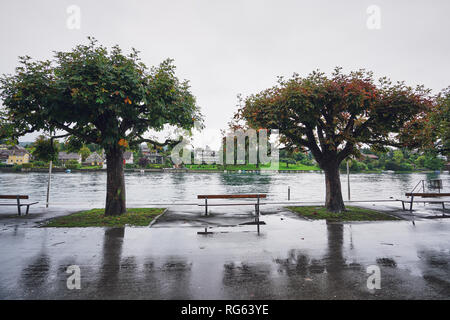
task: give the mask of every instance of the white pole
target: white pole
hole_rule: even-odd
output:
[[[348,199],[350,202],[350,184],[349,169],[349,160],[347,160],[347,172],[348,188]]]
[[[50,160],[49,165],[49,171],[48,184],[47,189],[46,204],[46,208],[48,208],[49,204],[49,197],[51,181],[52,165],[52,160]]]

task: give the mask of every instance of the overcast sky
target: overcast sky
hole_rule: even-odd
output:
[[[278,75],[290,76],[294,72],[306,75],[316,68],[329,73],[336,66],[341,66],[347,71],[363,68],[373,70],[376,76],[387,76],[394,80],[404,80],[410,85],[423,84],[437,92],[450,85],[450,18],[450,0],[335,1],[263,0],[176,0],[154,1],[122,0],[71,1],[51,0],[44,1],[28,0],[16,0],[0,2],[0,37],[1,47],[0,74],[14,72],[19,56],[26,54],[39,59],[51,58],[53,50],[69,50],[77,44],[86,43],[86,36],[93,36],[106,46],[118,44],[127,52],[132,46],[141,51],[142,60],[147,66],[156,65],[166,58],[174,58],[179,78],[190,80],[193,91],[205,117],[206,130],[201,134],[196,134],[196,145],[208,144],[214,148],[219,146],[218,131],[225,128],[236,109],[236,95],[256,93],[275,84]],[[73,13],[66,13],[71,4],[80,8],[79,30]],[[27,135],[22,141],[32,141],[36,135]]]

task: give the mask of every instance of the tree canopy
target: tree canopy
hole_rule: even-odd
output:
[[[441,92],[438,96],[436,105],[434,109],[431,113],[429,122],[431,126],[430,132],[434,133],[434,138],[433,140],[437,143],[431,144],[435,150],[444,155],[450,155],[450,86]]]
[[[58,158],[58,154],[59,150],[58,145],[59,145],[58,141],[48,138],[43,135],[39,135],[34,142],[33,145],[34,148],[32,152],[33,157],[38,160],[47,162],[52,161],[56,161]]]
[[[402,82],[393,84],[389,79],[383,78],[376,82],[371,71],[361,70],[344,74],[339,67],[329,76],[316,70],[305,77],[295,74],[289,79],[279,78],[278,84],[271,88],[245,98],[242,106],[234,116],[237,121],[244,120],[250,127],[257,128],[279,129],[282,141],[288,148],[299,149],[309,149],[321,168],[325,171],[327,192],[326,205],[331,211],[340,211],[344,210],[340,187],[338,167],[341,161],[353,154],[358,154],[361,146],[366,144],[381,150],[386,146],[404,147],[414,143],[413,139],[407,139],[407,135],[402,133],[408,124],[425,117],[434,102],[429,90],[421,86],[413,88]]]
[[[201,120],[201,116],[195,102],[195,97],[191,94],[188,81],[181,82],[175,75],[175,67],[170,59],[163,61],[159,66],[148,69],[140,60],[137,51],[133,49],[129,55],[124,55],[119,47],[115,46],[109,51],[91,38],[88,45],[79,45],[71,52],[55,52],[54,60],[34,61],[28,56],[21,57],[15,74],[3,76],[0,81],[1,97],[6,108],[3,118],[12,125],[5,134],[15,137],[28,133],[40,130],[47,132],[62,130],[85,143],[96,143],[107,149],[117,144],[121,139],[125,139],[128,145],[137,145],[143,142],[160,143],[142,136],[149,129],[161,130],[166,124],[178,126],[187,129],[192,128],[195,120]]]

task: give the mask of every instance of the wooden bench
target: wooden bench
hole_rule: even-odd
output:
[[[200,206],[205,206],[205,216],[208,215],[208,206],[217,206],[240,205],[255,205],[255,221],[250,223],[245,224],[256,224],[258,233],[260,232],[259,227],[260,224],[265,224],[264,222],[259,220],[260,212],[260,199],[264,199],[268,196],[265,194],[236,194],[234,195],[198,195],[197,198],[205,200],[205,204]],[[236,203],[208,204],[208,199],[256,199],[256,203]]]
[[[260,199],[266,198],[267,194],[237,194],[233,195],[198,195],[197,198],[200,199],[204,199],[206,204],[198,206],[205,206],[205,215],[209,214],[208,213],[208,206],[216,206],[239,205],[255,205],[255,214],[259,214]],[[223,204],[208,204],[208,199],[257,199],[257,203],[243,203],[233,204],[229,203]]]
[[[16,202],[15,203],[9,202],[0,202],[0,206],[17,206],[19,217],[21,214],[21,208],[22,206],[26,206],[26,215],[28,215],[29,211],[29,207],[34,204],[37,204],[38,202],[25,203],[21,203],[20,200],[29,199],[29,195],[0,195],[0,199],[16,200]]]
[[[412,211],[414,199],[414,197],[429,198],[450,197],[450,193],[433,193],[427,192],[429,193],[405,193],[406,198],[407,197],[411,197],[411,201],[407,201],[401,199],[402,203],[403,210],[405,210],[405,203],[410,203],[410,207],[409,211]],[[445,210],[445,202],[449,203],[450,201],[450,200],[421,200],[417,201],[417,200],[414,202],[431,203],[438,203],[442,204],[443,210]]]

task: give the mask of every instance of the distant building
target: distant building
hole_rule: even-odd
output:
[[[133,164],[134,162],[134,157],[133,152],[127,151],[125,152],[124,152],[123,156],[124,160],[124,164]]]
[[[8,150],[6,150],[8,153],[8,158],[7,163],[10,164],[14,164],[21,165],[19,164],[29,163],[30,157],[30,155],[28,151],[24,148],[18,145],[15,146]]]
[[[164,156],[160,154],[157,152],[152,152],[154,153],[150,153],[145,156],[149,161],[150,163],[155,164],[163,164],[164,162]]]
[[[145,156],[150,154],[151,152],[147,144],[145,143],[144,143],[140,145],[140,149],[142,154],[143,155]]]
[[[150,149],[146,143],[144,143],[140,145],[140,150],[143,158],[144,158],[148,159],[149,163],[154,164],[163,164],[164,162],[164,156],[160,154],[156,151]]]
[[[204,164],[202,163],[209,164],[218,163],[219,161],[219,156],[217,151],[211,150],[209,146],[207,146],[203,149],[204,148],[196,148],[194,151],[194,162],[200,164]]]
[[[378,160],[379,159],[378,156],[377,156],[373,154],[361,154],[361,159],[362,159]]]
[[[58,156],[58,160],[63,164],[64,164],[72,160],[74,160],[81,164],[82,160],[81,154],[75,153],[59,152]]]
[[[9,154],[10,153],[9,150],[4,149],[0,149],[0,163],[5,164],[9,163],[8,162]]]
[[[83,163],[83,165],[96,166],[103,166],[105,162],[104,156],[96,152],[94,152],[90,155],[89,155]]]

